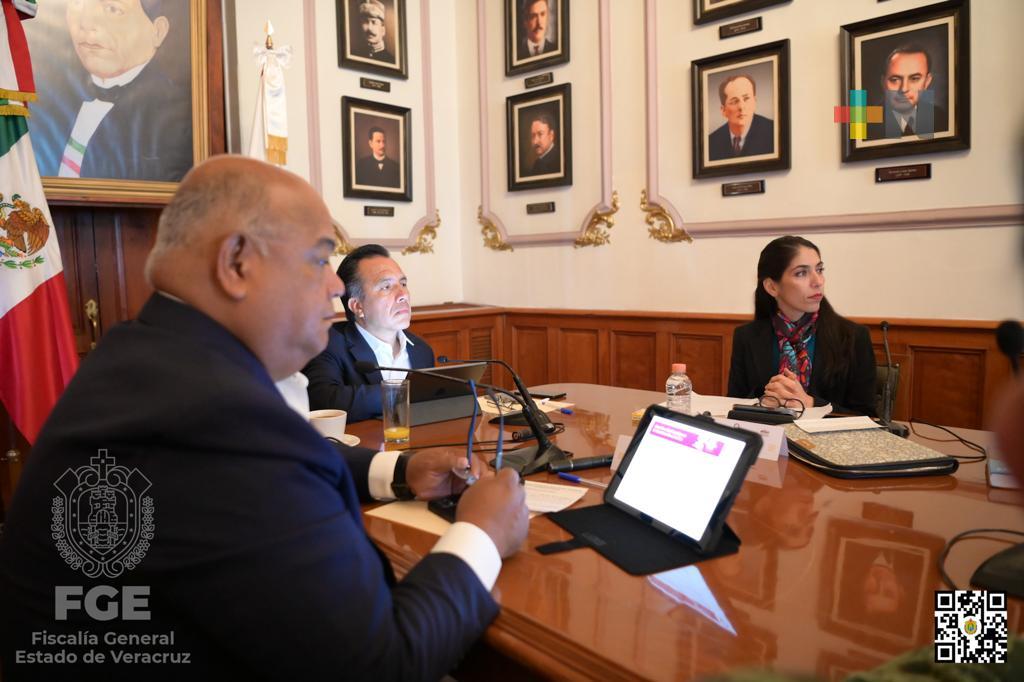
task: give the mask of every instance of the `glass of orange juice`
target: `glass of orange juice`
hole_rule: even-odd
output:
[[[381,382],[382,402],[382,415],[384,439],[385,443],[405,443],[409,441],[410,435],[410,403],[409,380],[385,380]]]

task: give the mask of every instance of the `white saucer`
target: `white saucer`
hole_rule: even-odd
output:
[[[360,442],[360,438],[352,434],[344,434],[339,440],[344,444],[352,447],[357,446]]]

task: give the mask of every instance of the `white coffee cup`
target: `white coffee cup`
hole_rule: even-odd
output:
[[[313,410],[309,414],[309,420],[311,425],[323,436],[341,440],[345,433],[345,429],[347,420],[347,412],[342,410],[332,409]]]

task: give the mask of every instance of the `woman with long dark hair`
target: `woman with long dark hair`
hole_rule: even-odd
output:
[[[735,329],[727,395],[744,398],[772,396],[781,400],[797,399],[807,407],[831,403],[836,412],[875,415],[875,359],[867,328],[840,317],[824,296],[824,268],[819,249],[811,242],[799,236],[784,236],[773,240],[762,251],[758,262],[754,321]]]

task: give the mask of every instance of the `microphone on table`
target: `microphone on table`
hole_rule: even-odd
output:
[[[1015,377],[1020,375],[1019,357],[1024,350],[1024,329],[1019,321],[1012,320],[1005,320],[999,324],[996,330],[996,338],[998,347],[1002,353],[1008,357]]]
[[[528,403],[532,403],[532,399],[526,400],[522,399],[511,392],[499,387],[478,382],[473,382],[477,387],[490,390],[507,395],[523,406],[523,413],[534,437],[537,441],[537,445],[523,446],[503,454],[503,468],[513,468],[524,476],[546,469],[549,463],[556,463],[567,459],[565,453],[556,445],[551,442],[535,415]],[[378,371],[392,371],[426,375],[442,378],[449,381],[469,386],[471,382],[461,378],[449,376],[439,372],[405,368],[382,366],[366,361],[356,361],[355,370],[365,374]]]
[[[882,412],[879,416],[885,429],[896,435],[905,438],[909,436],[909,430],[905,425],[892,423],[892,412],[895,399],[893,385],[896,375],[896,370],[892,363],[888,337],[889,322],[884,320],[880,324],[883,340],[887,371],[882,396]]]
[[[451,359],[444,355],[440,355],[437,359],[440,364],[455,364],[478,363],[496,364],[503,367],[509,372],[518,391],[522,398],[520,403],[524,405],[523,415],[513,415],[504,419],[506,425],[528,425],[525,405],[529,405],[535,419],[547,433],[554,432],[556,428],[547,415],[537,407],[536,403],[521,379],[508,363],[499,359],[487,359],[457,360]]]

